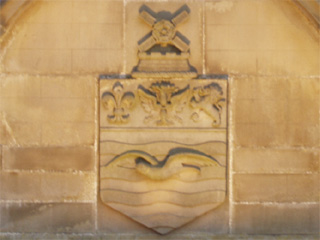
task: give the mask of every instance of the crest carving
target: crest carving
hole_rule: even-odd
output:
[[[177,28],[189,19],[190,9],[185,5],[173,13],[166,11],[155,12],[143,4],[139,12],[143,24],[148,24],[152,30],[138,42],[137,47],[139,63],[132,71],[132,78],[111,78],[107,76],[107,80],[100,79],[100,178],[100,198],[105,205],[128,217],[125,221],[133,220],[160,234],[166,234],[192,221],[206,213],[215,214],[212,210],[223,204],[226,198],[227,132],[227,78],[210,76],[194,79],[198,73],[189,63],[191,45],[189,41]]]
[[[187,5],[183,6],[174,13],[164,11],[156,13],[152,11],[148,6],[144,5],[140,8],[140,16],[143,21],[152,28],[151,32],[149,33],[138,42],[138,53],[139,63],[133,70],[131,75],[135,78],[146,78],[150,77],[155,78],[170,78],[174,77],[179,78],[193,78],[197,76],[197,71],[189,63],[190,51],[189,40],[177,30],[178,26],[188,19],[190,11]]]

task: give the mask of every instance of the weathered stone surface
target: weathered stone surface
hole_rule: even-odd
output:
[[[41,120],[44,122],[93,122],[95,117],[94,113],[95,109],[94,102],[94,98],[90,98],[86,99],[82,98],[78,99],[64,98],[46,98],[42,100],[42,114],[40,114]]]
[[[86,145],[93,145],[95,136],[94,123],[89,122],[56,122],[58,123],[53,122],[43,123],[42,130],[42,144],[45,145],[57,146],[56,145],[71,146],[83,144]]]
[[[123,1],[115,0],[102,1],[100,0],[93,0],[89,1],[91,2],[74,0],[73,3],[73,8],[72,21],[79,23],[89,23],[93,24],[102,23],[122,23],[123,17]]]
[[[194,232],[204,232],[208,234],[212,233],[217,235],[226,234],[229,232],[229,223],[228,225],[230,211],[229,213],[229,207],[228,200],[221,205],[217,208],[207,213],[190,223],[185,225],[184,227],[173,232],[173,234],[191,234]]]
[[[319,151],[302,151],[299,149],[288,150],[284,149],[283,150],[275,149],[264,149],[241,148],[234,150],[233,155],[233,166],[235,172],[250,173],[308,173],[312,172],[315,173],[319,172]]]
[[[42,133],[41,126],[38,122],[11,122],[6,119],[6,117],[3,118],[4,123],[2,123],[2,129],[3,133],[0,138],[0,141],[2,141],[2,144],[15,145],[37,145],[42,142],[41,141],[42,137],[41,138]],[[0,125],[0,133],[1,131],[1,123]]]
[[[319,112],[320,104],[319,97],[320,85],[319,78],[273,78],[259,77],[241,78],[235,79],[235,99],[233,109],[233,114],[235,125],[235,136],[236,144],[243,146],[308,146],[310,147],[319,145]]]
[[[36,1],[29,10],[28,15],[23,16],[24,24],[18,23],[19,27],[19,34],[15,34],[11,45],[7,50],[2,62],[3,69],[7,72],[32,73],[66,73],[77,72],[94,73],[106,71],[116,72],[120,72],[122,67],[122,21],[123,3],[119,1],[90,1],[90,4],[83,1]],[[96,55],[96,61],[89,61],[84,58],[91,58],[91,54]],[[115,60],[114,55],[120,56]],[[97,52],[98,48],[103,54]],[[99,59],[103,59],[102,63]]]
[[[255,22],[257,18],[257,2],[254,0],[244,0],[240,2],[235,2],[231,0],[221,2],[211,1],[206,1],[205,6],[206,6],[205,11],[206,23],[210,25],[242,25],[251,24]]]
[[[2,61],[3,71],[7,73],[27,73],[31,74],[48,73],[70,73],[72,70],[72,49],[19,49],[11,48],[7,50],[5,58]]]
[[[0,171],[1,171],[3,167],[2,164],[3,166],[2,161],[3,155],[2,150],[3,152],[2,148],[3,148],[1,144],[0,147]]]
[[[319,202],[319,174],[303,174],[305,175],[297,174],[236,174],[233,176],[234,192],[234,200],[241,202],[305,202]]]
[[[0,196],[1,200],[16,200],[51,201],[94,201],[95,197],[94,189],[95,187],[95,178],[93,174],[65,173],[34,173],[20,172],[18,173],[0,172]]]
[[[233,228],[232,232],[235,234],[319,234],[319,204],[283,204],[263,205],[255,204],[251,205],[241,204],[235,204],[235,211],[233,221]]]
[[[309,23],[298,20],[297,15],[300,11],[289,1],[281,1],[276,4],[272,1],[256,1],[252,0],[238,1],[227,0],[222,2],[209,1],[205,3],[205,17],[206,27],[205,31],[206,41],[206,46],[205,63],[207,72],[250,74],[268,74],[305,76],[310,75],[319,75],[319,54],[314,54],[315,51],[319,51],[319,46],[317,38],[317,32]]]
[[[96,78],[92,76],[67,77],[56,77],[40,77],[41,81],[41,96],[45,98],[59,98],[57,99],[66,98],[72,98],[79,99],[77,98],[87,99],[90,103],[95,95]],[[26,79],[26,76],[23,77]]]
[[[89,232],[93,232],[95,228],[94,206],[90,203],[0,203],[0,232],[41,232],[46,233],[59,232],[63,233],[70,232],[74,233]]]
[[[117,73],[122,72],[123,53],[123,49],[75,49],[72,53],[72,71],[79,73],[94,73],[99,74],[107,72],[110,73]]]
[[[68,145],[93,144],[95,109],[95,90],[96,80],[93,76],[75,77],[70,76],[64,77],[49,77],[22,75],[7,75],[3,74],[0,78],[0,129],[1,135],[0,140],[2,144],[19,145],[37,145],[41,144],[48,145],[59,145],[65,143]],[[73,126],[83,126],[83,131]]]
[[[296,124],[284,124],[286,123],[277,124],[265,123],[267,124],[259,123],[235,123],[235,143],[240,146],[247,147],[260,147],[283,146],[303,146],[307,147],[318,146],[320,137],[319,130],[319,125],[310,126],[306,125]]]
[[[24,75],[11,75],[4,74],[0,75],[0,99],[6,98],[11,97],[9,98],[18,97],[16,98],[23,97],[33,97],[33,98],[42,96],[41,95],[41,89],[42,79],[38,77],[31,77]]]
[[[70,171],[74,170],[89,171],[93,171],[95,166],[95,156],[93,147],[77,146],[79,147],[30,147],[28,148],[4,147],[3,151],[3,155],[4,169],[9,170],[39,170]]]

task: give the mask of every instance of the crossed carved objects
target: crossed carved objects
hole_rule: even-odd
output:
[[[158,19],[156,15],[150,9],[145,6],[143,10],[140,12],[140,16],[148,25],[152,27],[152,31],[150,36],[140,43],[138,47],[140,52],[144,52],[150,49],[157,44],[158,44],[164,47],[169,44],[174,46],[182,52],[186,52],[189,50],[189,46],[183,38],[183,35],[176,30],[176,27],[181,23],[185,21],[189,16],[189,8],[185,5],[178,10],[174,13],[172,19],[166,19],[162,18]]]

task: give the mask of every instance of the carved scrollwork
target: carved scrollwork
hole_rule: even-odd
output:
[[[201,121],[200,120],[199,112],[203,112],[213,120],[212,125],[214,127],[218,127],[221,123],[221,115],[223,108],[223,103],[225,102],[225,98],[223,96],[223,91],[220,85],[216,83],[211,83],[211,84],[204,86],[197,87],[193,88],[192,95],[190,102],[190,106],[196,111],[192,113],[191,119],[195,122]]]
[[[107,115],[107,119],[109,123],[120,124],[127,123],[129,120],[130,115],[128,112],[133,106],[135,98],[135,97],[134,93],[130,91],[125,92],[124,93],[123,86],[120,82],[116,82],[113,86],[112,91],[107,91],[103,93],[101,98],[102,104],[102,106],[110,113]]]
[[[159,82],[155,82],[147,89],[140,84],[138,88],[138,94],[144,111],[149,115],[145,118],[145,122],[155,121],[157,125],[163,126],[164,125],[172,125],[176,122],[182,123],[182,119],[176,114],[181,113],[188,100],[189,89],[189,85],[182,89],[180,89],[173,84],[167,81],[163,81]]]

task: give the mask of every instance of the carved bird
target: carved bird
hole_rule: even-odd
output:
[[[189,85],[182,89],[180,89],[173,84],[169,82],[165,81],[156,82],[151,85],[149,89],[145,89],[141,84],[138,89],[138,94],[143,108],[149,115],[145,119],[145,123],[156,119],[157,125],[169,125],[174,124],[174,121],[182,122],[181,118],[176,115],[181,112],[186,104],[188,99],[187,97],[189,93]]]
[[[216,159],[199,151],[193,149],[185,148],[175,148],[170,150],[168,154],[163,161],[159,161],[153,156],[143,151],[133,150],[125,152],[115,157],[108,165],[111,166],[128,166],[132,165],[132,160],[134,160],[134,167],[138,173],[152,180],[165,180],[170,178],[185,171],[193,171],[200,174],[202,166],[203,167],[218,165],[222,166]]]

